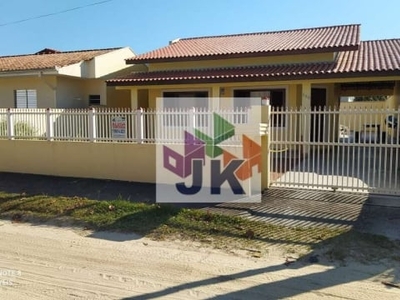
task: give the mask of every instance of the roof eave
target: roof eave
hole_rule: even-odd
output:
[[[179,79],[165,80],[161,79],[149,80],[142,80],[138,81],[133,79],[131,80],[127,79],[123,81],[115,81],[111,80],[107,81],[107,86],[147,86],[160,85],[183,84],[196,83],[194,84],[215,83],[242,82],[278,81],[291,80],[301,80],[324,79],[338,79],[342,78],[345,79],[350,78],[371,77],[380,76],[385,77],[396,76],[400,76],[400,70],[392,70],[388,71],[377,71],[355,72],[331,73],[306,74],[296,75],[262,76],[242,76],[232,77],[228,76],[221,78],[206,78],[184,79]]]
[[[342,46],[320,48],[304,49],[292,50],[278,51],[262,52],[240,53],[229,54],[209,55],[196,56],[182,57],[166,57],[147,59],[136,58],[126,59],[126,64],[142,64],[164,62],[194,61],[211,60],[239,58],[263,57],[270,56],[294,55],[303,54],[307,54],[324,53],[344,51],[352,51],[359,50],[360,43],[355,44]]]
[[[28,76],[33,76],[52,75],[57,75],[59,74],[58,69],[57,67],[53,68],[40,69],[22,70],[16,70],[4,71],[0,71],[0,77],[9,77]]]

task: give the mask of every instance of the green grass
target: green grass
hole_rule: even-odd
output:
[[[326,248],[326,255],[333,259],[344,260],[348,254],[348,245],[354,244],[355,239],[360,241],[358,250],[362,252],[372,245],[378,245],[392,251],[396,245],[387,239],[379,236],[357,234],[352,231],[348,231],[325,228],[308,228],[288,227],[273,225],[263,222],[252,221],[244,218],[212,213],[204,210],[190,209],[182,209],[167,205],[136,203],[123,200],[105,201],[100,201],[77,197],[70,197],[30,196],[23,194],[9,194],[0,192],[0,217],[29,222],[50,222],[62,225],[69,224],[84,226],[94,230],[107,230],[123,232],[132,232],[158,240],[169,239],[191,240],[209,244],[214,247],[232,250],[240,248],[265,250],[271,245],[277,245],[283,247],[287,253],[305,253],[322,246]],[[379,252],[373,254],[379,258]]]

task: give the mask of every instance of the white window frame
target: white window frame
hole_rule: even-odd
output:
[[[35,89],[16,89],[14,92],[15,107],[18,108],[31,108],[29,109],[37,108],[37,90]],[[34,97],[31,96],[30,93],[34,93]],[[21,99],[24,103],[24,105],[21,105]]]

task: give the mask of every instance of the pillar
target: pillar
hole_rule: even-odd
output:
[[[213,86],[211,90],[211,100],[209,104],[209,109],[214,110],[212,111],[219,110],[220,106],[220,86]]]
[[[271,159],[270,146],[270,130],[266,131],[266,135],[263,131],[261,134],[261,150],[262,164],[261,171],[262,169],[261,178],[261,185],[262,191],[269,188],[271,181],[270,163]],[[271,108],[270,104],[266,106],[261,106],[261,123],[266,125],[268,128],[270,123]]]
[[[302,129],[302,139],[305,144],[303,146],[303,152],[304,154],[308,154],[310,150],[310,147],[308,143],[310,142],[311,128],[311,84],[309,83],[303,83],[302,86],[302,91],[301,108],[303,112]]]
[[[136,110],[138,107],[138,89],[134,88],[136,89],[131,89],[131,109],[132,109]]]

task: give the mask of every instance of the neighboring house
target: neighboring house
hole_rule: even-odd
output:
[[[107,95],[112,98],[119,99],[124,96],[123,92],[116,91],[112,88],[107,88],[105,80],[115,76],[130,73],[135,67],[126,65],[125,59],[136,55],[129,47],[119,48],[73,51],[59,51],[47,48],[33,54],[0,57],[0,107],[7,108],[77,108],[107,104]]]
[[[127,76],[118,77],[107,81],[109,86],[114,86],[120,90],[129,90],[131,95],[131,107],[135,109],[139,107],[152,108],[176,106],[185,107],[207,107],[211,109],[242,107],[249,105],[241,97],[260,97],[268,99],[273,107],[301,107],[338,106],[342,96],[391,95],[387,103],[391,108],[400,104],[400,39],[360,41],[360,25],[343,25],[338,26],[243,34],[189,38],[173,40],[168,46],[127,59],[127,64],[147,64],[148,72],[134,72]],[[158,97],[197,97],[197,100],[189,101],[185,100],[163,101]],[[285,127],[285,120],[281,118],[274,121],[275,127]],[[230,97],[234,100],[209,100],[203,97]]]

